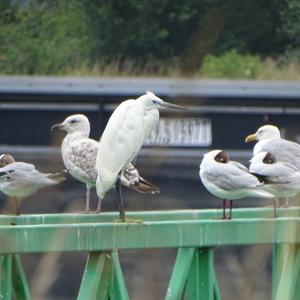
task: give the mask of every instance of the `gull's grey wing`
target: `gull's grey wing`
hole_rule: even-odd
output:
[[[248,172],[248,168],[242,164],[238,162],[234,161],[229,161],[228,164],[231,164],[235,166],[243,171]]]
[[[248,172],[248,170],[245,166],[245,169],[235,165],[236,164],[225,163],[227,164],[221,164],[217,166],[210,167],[206,172],[207,179],[212,182],[218,187],[227,191],[249,188],[254,188],[260,184],[257,178]]]
[[[71,145],[67,155],[67,159],[71,162],[76,171],[80,173],[80,172],[84,173],[82,175],[90,178],[91,180],[96,181],[97,177],[97,172],[95,168],[96,161],[99,145],[99,143],[91,139],[83,139],[73,143]]]
[[[0,169],[1,170],[5,171],[6,170],[10,170],[14,171],[17,170],[21,170],[27,172],[37,171],[34,165],[29,163],[21,162],[16,162],[9,164],[1,168]]]
[[[300,169],[300,145],[294,142],[283,139],[276,139],[262,145],[261,151],[265,151],[269,152],[274,155],[277,161],[281,161],[290,163],[296,167],[298,169]]]
[[[288,183],[291,179],[291,177],[298,173],[298,169],[296,167],[289,163],[285,162],[277,162],[273,164],[264,164],[262,163],[252,164],[251,168],[254,172],[255,173],[262,176],[270,183]]]

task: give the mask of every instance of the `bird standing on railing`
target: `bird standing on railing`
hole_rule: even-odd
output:
[[[300,171],[293,165],[289,163],[280,161],[276,161],[275,156],[268,152],[258,152],[250,161],[251,163],[249,167],[249,171],[253,174],[259,176],[266,184],[266,190],[269,191],[277,197],[280,198],[286,197],[287,198],[294,196],[300,192]]]
[[[16,214],[20,214],[19,199],[29,196],[44,187],[55,185],[66,179],[59,173],[42,173],[37,170],[33,164],[22,162],[16,162],[12,156],[8,154],[2,154],[0,157],[0,190],[4,193],[9,196],[14,197],[15,203]]]
[[[62,150],[62,157],[66,168],[73,177],[86,185],[86,198],[85,213],[90,212],[90,189],[95,186],[97,177],[97,171],[95,167],[98,150],[99,146],[99,142],[89,138],[90,132],[90,123],[87,117],[81,114],[75,114],[77,115],[72,115],[66,118],[62,123],[52,126],[52,129],[66,130],[67,134],[62,143],[61,152]],[[129,164],[122,174],[121,179],[122,184],[141,193],[150,193],[154,194],[159,193],[159,188],[155,186],[140,176],[136,168],[131,164]],[[96,212],[101,212],[101,199],[99,198]]]
[[[297,168],[300,172],[300,144],[281,138],[280,130],[275,126],[271,125],[265,125],[260,127],[255,134],[251,134],[246,137],[245,142],[257,141],[254,147],[253,152],[253,156],[261,152],[269,152],[274,157],[277,162],[286,162],[291,164]],[[288,197],[286,200],[285,206],[288,206]]]
[[[300,170],[300,144],[282,138],[279,130],[276,126],[270,125],[265,125],[260,127],[255,134],[251,134],[246,137],[245,142],[257,141],[253,149],[253,155],[254,157],[257,153],[265,151],[270,153],[274,156],[277,161],[287,162],[293,164],[296,168]]]
[[[101,137],[96,166],[98,173],[96,186],[98,197],[103,199],[108,190],[116,185],[118,193],[120,217],[121,221],[125,221],[125,213],[123,200],[121,190],[121,172],[135,159],[145,140],[153,129],[157,124],[159,120],[159,109],[164,107],[168,108],[183,109],[185,107],[165,102],[150,91],[135,100],[131,99],[123,102],[115,109],[109,120]]]
[[[199,171],[200,178],[203,184],[208,191],[219,198],[223,199],[223,215],[222,219],[226,219],[226,212],[225,212],[227,201],[229,199],[230,211],[229,219],[232,219],[232,214],[233,200],[235,200],[247,197],[274,198],[272,194],[266,191],[264,185],[254,175],[250,174],[247,168],[243,165],[229,159],[229,155],[224,151],[220,150],[213,150],[203,155],[204,157],[200,165],[200,173]]]

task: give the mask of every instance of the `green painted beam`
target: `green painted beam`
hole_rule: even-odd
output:
[[[29,287],[23,268],[20,256],[16,254],[12,256],[12,282],[15,294],[15,296],[16,300],[29,300],[31,299]]]
[[[104,299],[109,299],[108,290],[109,281],[111,276],[111,264],[106,260],[111,260],[109,253],[101,252],[103,253],[90,253],[87,262],[84,272],[77,300],[87,300],[85,299],[94,300],[101,299],[106,300]]]
[[[62,224],[85,223],[93,223],[112,222],[120,217],[117,212],[106,212],[99,214],[80,214],[76,213],[72,214],[48,214],[22,215],[18,216],[12,215],[0,215],[0,225],[12,225],[10,224],[23,225]],[[141,219],[147,222],[165,221],[168,220],[173,221],[188,220],[211,219],[221,218],[222,214],[222,209],[202,209],[200,210],[176,210],[154,211],[125,212],[129,219]],[[233,210],[233,218],[273,218],[273,208],[267,207],[262,207],[260,208],[242,208]],[[278,208],[278,217],[300,217],[300,207],[290,207],[288,208]]]
[[[286,251],[285,248],[288,247],[288,244],[279,244],[277,243],[273,245],[272,254],[272,299],[275,299],[276,297],[277,290],[282,271],[282,267],[284,259],[284,255]]]
[[[282,268],[275,295],[275,300],[283,300],[281,299],[291,300],[294,298],[294,294],[299,274],[300,268],[300,245],[289,244],[291,245],[284,245],[283,254]]]
[[[217,276],[215,272],[215,268],[213,268],[213,273],[214,289],[214,300],[220,300],[222,299],[221,294],[220,288],[219,285]]]
[[[12,298],[12,290],[13,292],[12,285],[12,255],[8,255],[4,256],[0,256],[0,299],[3,300],[11,300]]]
[[[118,255],[118,251],[114,250],[111,255],[112,255],[112,275],[111,282],[109,288],[109,299],[112,300],[128,300],[130,299],[123,275]]]
[[[4,254],[13,253],[25,253],[59,251],[101,251],[117,249],[161,248],[172,247],[205,247],[225,245],[242,245],[284,243],[300,243],[300,218],[292,218],[262,219],[258,218],[225,220],[197,220],[167,221],[136,223],[97,223],[63,224],[11,226],[0,226],[0,253]],[[56,240],[55,244],[50,242]]]
[[[179,248],[175,263],[167,290],[165,300],[181,300],[183,297],[187,279],[190,271],[191,265],[197,248]]]
[[[186,286],[186,299],[191,300],[214,300],[214,273],[213,252],[213,248],[203,248],[195,250],[195,252],[191,266]]]
[[[298,274],[297,280],[295,286],[294,295],[293,300],[297,300],[300,299],[300,271]]]

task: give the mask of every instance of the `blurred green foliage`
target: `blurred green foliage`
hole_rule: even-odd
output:
[[[117,61],[121,67],[131,60],[141,69],[152,60],[157,66],[161,60],[164,64],[177,60],[186,72],[197,72],[207,54],[221,55],[233,49],[242,54],[251,54],[263,56],[276,56],[285,54],[296,58],[299,52],[300,24],[300,0],[230,0],[226,1],[216,0],[89,0],[0,0],[0,73],[5,74],[63,74],[79,66],[92,67],[96,64],[108,64]],[[224,61],[237,56],[237,52],[230,52],[219,60]],[[209,56],[205,60],[205,64],[217,64],[211,62],[214,56]],[[250,58],[246,56],[245,61]]]
[[[211,78],[230,78],[234,79],[243,78],[255,79],[260,73],[263,66],[259,58],[255,56],[251,55],[244,55],[238,54],[236,50],[232,50],[227,52],[220,56],[216,56],[210,54],[205,57],[201,70],[204,76]]]
[[[8,1],[1,0],[0,37],[0,69],[2,73],[11,74],[17,73],[26,74],[58,74],[73,64],[79,63],[84,60],[90,63],[95,56],[96,50],[93,41],[94,40],[93,33],[90,29],[91,25],[85,12],[83,4],[79,0],[65,1],[22,1],[25,2],[21,5],[14,1],[9,6]]]

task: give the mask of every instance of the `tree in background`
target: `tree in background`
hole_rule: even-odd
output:
[[[134,62],[136,69],[142,69],[146,64],[156,66],[161,63],[170,64],[176,61],[187,75],[198,71],[206,54],[220,55],[234,49],[241,54],[251,54],[263,56],[277,56],[287,53],[296,53],[299,46],[300,17],[298,0],[242,0],[238,1],[232,0],[225,1],[217,0],[128,0],[124,1],[114,0],[10,0],[0,0],[0,71],[6,74],[63,74],[85,65],[92,68],[95,64],[104,65],[113,63],[117,61],[121,68],[129,60]]]

